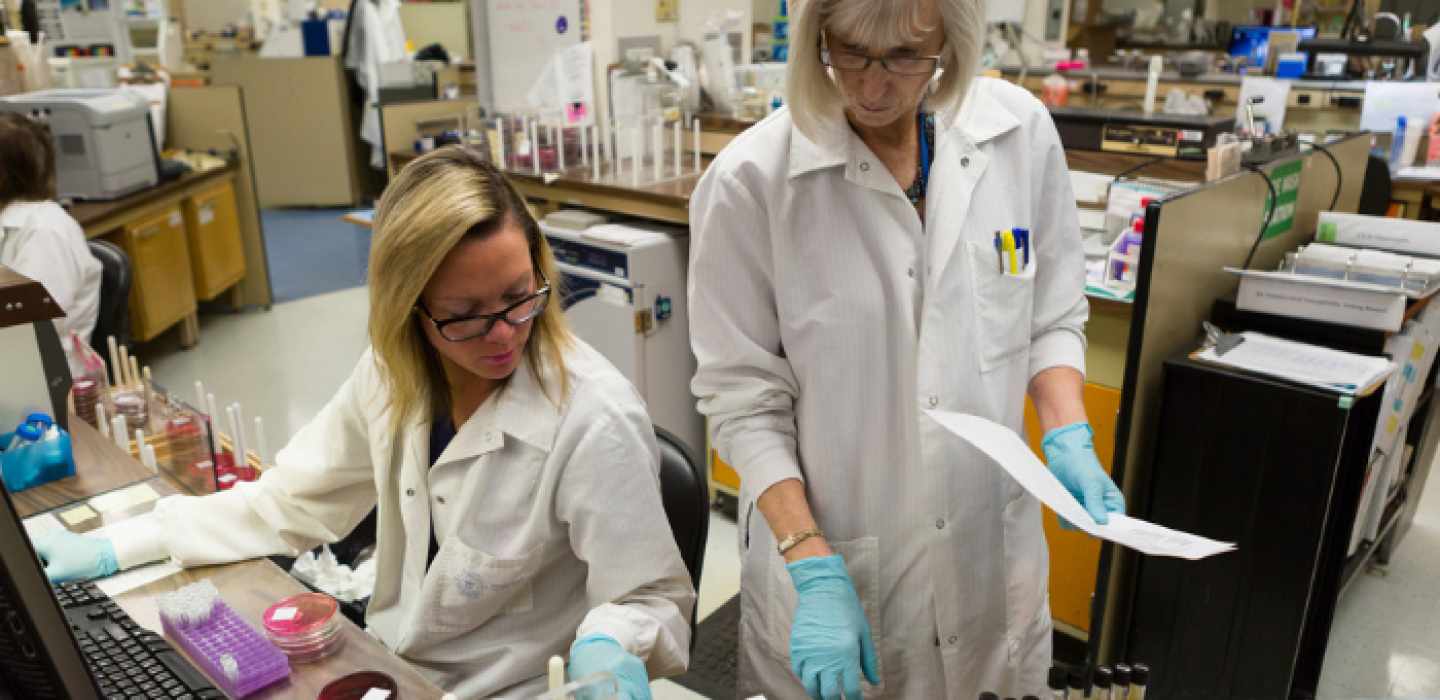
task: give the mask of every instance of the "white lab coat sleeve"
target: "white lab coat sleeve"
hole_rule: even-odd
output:
[[[1035,282],[1029,369],[1030,378],[1047,369],[1059,366],[1073,367],[1084,374],[1086,342],[1084,330],[1089,313],[1089,304],[1084,294],[1085,282],[1083,243],[1065,155],[1053,123],[1048,118],[1041,121],[1032,145],[1033,173],[1037,180],[1031,205],[1035,214],[1032,232],[1032,242],[1039,265]]]
[[[691,338],[698,365],[691,389],[699,399],[698,410],[710,418],[712,443],[722,460],[737,470],[748,491],[758,497],[776,483],[789,479],[804,480],[797,455],[794,401],[800,391],[792,367],[785,356],[778,315],[770,230],[763,205],[747,186],[730,173],[712,166],[691,198],[692,233],[689,289]]]
[[[637,398],[635,409],[614,408],[592,418],[567,460],[555,496],[556,517],[568,525],[570,542],[577,558],[588,563],[586,594],[590,610],[578,629],[576,639],[595,633],[610,636],[629,652],[644,661],[651,679],[682,673],[689,663],[690,620],[695,602],[695,592],[672,535],[662,503],[658,478],[659,459],[651,425]]]
[[[276,464],[255,482],[241,483],[227,491],[201,497],[176,496],[160,501],[146,523],[111,538],[121,568],[168,556],[184,567],[220,564],[268,555],[295,555],[316,546],[344,538],[378,502],[368,435],[371,429],[384,429],[384,425],[369,426],[366,407],[378,395],[378,377],[369,351],[329,404],[276,455]]]

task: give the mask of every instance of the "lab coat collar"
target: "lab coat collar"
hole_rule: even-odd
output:
[[[557,373],[545,368],[549,397],[543,390],[528,361],[522,361],[510,380],[485,402],[457,433],[436,464],[469,459],[500,449],[504,444],[504,436],[510,436],[547,453],[551,450],[559,427],[562,405],[560,401],[552,401],[550,396],[557,396],[560,389]],[[428,433],[429,421],[423,427]]]
[[[972,83],[968,98],[963,102],[953,124],[943,124],[943,116],[952,110],[940,109],[943,130],[961,133],[971,143],[978,146],[1018,127],[1021,121],[1002,104],[990,96],[988,83],[978,79]],[[793,178],[812,171],[830,167],[847,165],[850,161],[854,141],[860,141],[842,120],[832,120],[832,125],[814,141],[802,133],[792,122],[789,177]]]

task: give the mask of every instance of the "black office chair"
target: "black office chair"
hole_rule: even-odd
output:
[[[102,348],[108,337],[114,336],[118,344],[129,346],[133,344],[130,325],[130,315],[128,302],[132,280],[131,263],[124,251],[117,246],[104,240],[88,240],[90,252],[102,264],[102,277],[98,311],[95,325],[90,342],[93,347]]]
[[[1358,214],[1373,216],[1387,216],[1391,202],[1392,183],[1389,165],[1384,159],[1372,154],[1367,161],[1358,210]]]
[[[698,593],[700,585],[709,527],[710,512],[708,486],[703,467],[688,447],[671,433],[657,426],[655,431],[661,459],[660,478],[663,505],[683,561],[692,579],[692,583]],[[694,649],[696,624],[692,609],[691,628],[691,648]]]

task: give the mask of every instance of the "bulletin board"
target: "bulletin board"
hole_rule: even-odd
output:
[[[584,39],[583,0],[485,0],[487,16],[487,40],[494,104],[499,110],[523,108],[527,94],[556,51],[580,44]]]

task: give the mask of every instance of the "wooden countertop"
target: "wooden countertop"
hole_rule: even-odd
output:
[[[739,134],[758,122],[754,120],[742,119],[726,112],[697,112],[694,117],[699,118],[702,130],[707,131]]]
[[[75,203],[67,210],[86,232],[87,238],[93,238],[102,235],[115,226],[100,226],[106,222],[116,220],[117,215],[173,196],[178,199],[183,193],[199,186],[208,185],[233,178],[239,169],[235,162],[229,162],[225,167],[204,172],[188,172],[173,180],[116,200],[104,201],[84,201]]]
[[[553,180],[526,172],[506,170],[505,174],[519,186],[549,187],[610,197],[622,197],[637,201],[668,207],[687,208],[689,199],[698,183],[699,175],[688,175],[666,181],[633,187],[627,184],[626,175],[622,173],[621,184],[609,182],[608,177],[598,181],[592,180],[590,170],[575,169],[556,175]],[[419,157],[413,152],[393,152],[388,155],[400,168]],[[687,159],[683,166],[690,168],[692,163]]]
[[[23,518],[155,477],[155,475],[112,442],[101,435],[82,420],[72,414],[69,423],[71,442],[76,464],[76,475],[13,493],[11,497],[18,515]]]

